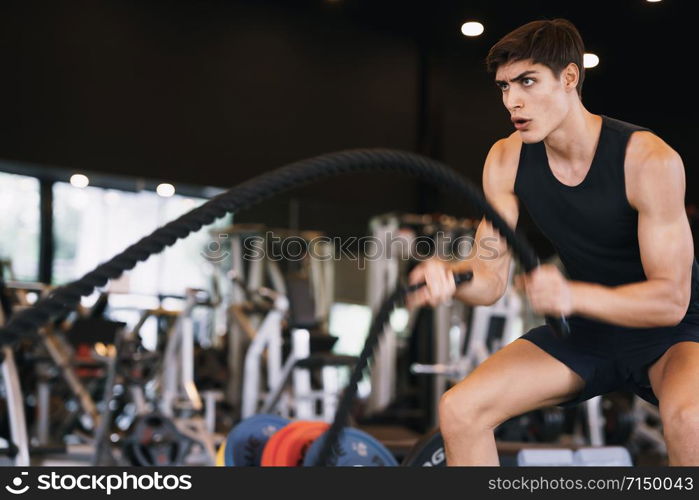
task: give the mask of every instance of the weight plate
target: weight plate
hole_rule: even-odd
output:
[[[134,421],[130,435],[124,442],[124,451],[127,458],[134,466],[171,466],[182,465],[192,443],[191,439],[181,434],[172,420],[154,411],[154,413],[140,416]]]
[[[332,460],[331,465],[340,467],[363,466],[397,466],[398,464],[392,453],[374,437],[358,429],[352,428],[344,428],[339,443]],[[322,436],[311,445],[306,454],[303,462],[303,466],[312,466],[316,463],[325,437]]]
[[[441,467],[446,466],[446,460],[443,439],[438,429],[435,429],[418,441],[405,458],[401,465],[411,467],[426,467],[437,466]]]
[[[259,466],[264,447],[272,435],[288,424],[289,420],[278,415],[264,414],[258,414],[239,422],[230,432],[226,440],[224,456],[224,465],[229,466]]]
[[[224,441],[220,446],[217,452],[216,457],[215,465],[218,466],[225,466],[225,450],[226,442]]]
[[[265,466],[288,467],[299,466],[303,464],[304,456],[311,444],[327,430],[329,426],[327,423],[316,421],[297,421],[291,423],[272,436],[267,443],[262,454],[261,465]]]

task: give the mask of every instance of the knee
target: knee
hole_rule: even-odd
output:
[[[699,399],[687,402],[672,402],[660,405],[660,411],[664,432],[667,434],[676,434],[684,436],[695,433],[699,431]]]
[[[487,394],[484,394],[482,389],[476,388],[462,382],[462,383],[445,392],[440,399],[439,408],[439,418],[441,432],[446,435],[455,433],[462,434],[470,432],[480,432],[487,429],[494,429],[499,423]]]

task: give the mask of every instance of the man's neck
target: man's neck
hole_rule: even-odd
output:
[[[544,140],[548,156],[556,161],[556,163],[569,165],[573,168],[578,165],[587,165],[591,162],[595,152],[600,133],[602,119],[599,115],[595,115],[589,112],[581,105],[572,109],[558,128]]]

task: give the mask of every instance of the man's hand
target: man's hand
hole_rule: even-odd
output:
[[[411,272],[409,276],[409,284],[412,285],[425,281],[427,285],[409,294],[406,299],[406,304],[409,309],[413,309],[428,304],[434,307],[450,299],[454,294],[456,290],[456,286],[453,272],[450,265],[446,262],[434,258],[423,262],[416,266]]]
[[[542,265],[532,271],[523,277],[524,285],[528,299],[534,311],[543,315],[548,315],[556,317],[561,315],[566,316],[572,314],[574,308],[573,303],[573,293],[571,284],[561,273],[558,268],[552,265]]]

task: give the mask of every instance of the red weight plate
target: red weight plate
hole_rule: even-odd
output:
[[[287,467],[298,466],[302,465],[305,453],[312,443],[329,428],[329,424],[317,421],[298,421],[290,424],[281,429],[272,436],[265,446],[262,457],[261,465],[266,466]]]

